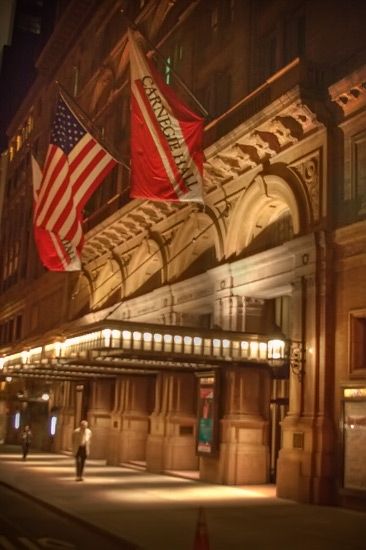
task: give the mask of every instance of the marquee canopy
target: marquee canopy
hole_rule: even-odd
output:
[[[271,368],[274,377],[286,377],[288,369],[289,342],[277,336],[267,336],[256,334],[173,326],[106,320],[101,320],[85,326],[81,323],[78,328],[73,324],[57,335],[47,336],[31,346],[24,343],[13,353],[0,358],[0,371],[2,376],[78,380],[92,378],[109,378],[124,374],[153,375],[161,371],[169,370],[198,372],[231,365],[247,367],[253,365]]]

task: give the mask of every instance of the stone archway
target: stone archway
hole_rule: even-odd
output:
[[[247,190],[243,192],[236,205],[230,221],[225,244],[225,253],[226,257],[240,254],[249,247],[250,243],[255,239],[267,228],[282,218],[287,217],[291,226],[290,238],[301,233],[305,225],[304,215],[301,213],[305,210],[300,208],[298,198],[293,188],[282,178],[276,175],[266,175],[256,177]],[[269,242],[267,248],[272,248]]]
[[[162,273],[163,259],[160,246],[154,239],[145,239],[140,245],[129,261],[126,271],[125,286],[125,293],[127,297],[139,290],[150,279],[159,272]],[[162,283],[161,277],[159,283]]]
[[[121,295],[122,276],[120,268],[116,260],[110,259],[103,266],[99,271],[93,285],[93,292],[92,309],[98,309],[110,305],[120,299]]]
[[[185,222],[183,228],[177,232],[169,246],[170,254],[168,268],[168,280],[171,282],[178,279],[200,258],[204,258],[205,253],[208,253],[210,249],[214,249],[214,253],[216,258],[220,256],[220,248],[221,250],[217,227],[211,217],[205,213],[193,212]],[[202,266],[201,272],[209,269],[212,265],[204,265],[208,262],[206,257],[206,262],[204,261]],[[197,273],[191,273],[190,277]]]
[[[84,314],[88,312],[90,308],[91,299],[92,295],[92,284],[90,276],[87,272],[80,272],[79,278],[76,283],[73,291],[71,295],[70,304],[70,318],[75,318]]]

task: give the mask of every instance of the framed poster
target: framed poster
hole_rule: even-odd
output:
[[[198,390],[197,425],[196,448],[197,454],[204,456],[210,456],[218,452],[218,425],[219,421],[218,408],[218,372],[211,372],[209,373],[201,373],[197,375],[198,379]]]
[[[348,394],[343,404],[343,485],[344,489],[360,491],[366,491],[366,463],[365,459],[366,439],[366,388],[362,388],[364,395],[360,394],[360,388],[348,388]]]

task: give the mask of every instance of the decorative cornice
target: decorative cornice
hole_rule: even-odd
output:
[[[82,253],[83,263],[86,264],[94,260],[101,254],[105,253],[119,245],[125,241],[130,241],[136,237],[143,238],[153,223],[157,223],[163,220],[170,214],[176,210],[179,206],[167,203],[137,201],[133,201],[124,208],[119,209],[112,218],[108,218],[109,222],[105,227],[101,224],[89,232]]]
[[[207,148],[205,155],[207,160],[204,166],[205,170],[205,187],[208,192],[220,186],[224,183],[256,167],[279,154],[287,148],[306,137],[315,130],[324,127],[301,97],[299,86],[295,88],[234,129],[218,142]],[[217,149],[219,144],[222,146],[221,150]]]
[[[293,170],[301,179],[305,186],[309,199],[311,205],[312,217],[314,221],[318,221],[320,216],[320,167],[321,163],[319,150],[289,165],[289,168]]]
[[[301,98],[299,86],[295,88],[234,129],[216,143],[205,150],[204,178],[205,190],[207,194],[244,173],[257,167],[303,139],[316,130],[323,127],[314,114]],[[163,221],[178,210],[187,213],[192,206],[185,204],[137,201],[131,201],[107,220],[88,233],[83,251],[83,263],[93,262],[100,254],[134,239],[141,239],[151,226]],[[314,216],[317,217],[319,205],[313,201]],[[311,188],[312,200],[314,194]]]
[[[331,100],[341,109],[344,117],[350,116],[366,106],[366,65],[365,65],[339,81],[333,85],[329,87],[329,92]]]

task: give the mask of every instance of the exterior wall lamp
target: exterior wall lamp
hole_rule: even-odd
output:
[[[286,358],[287,352],[287,342],[282,339],[273,339],[268,341],[267,348],[267,356],[268,362],[273,366],[277,366],[275,365],[282,366]]]
[[[288,378],[288,356],[289,342],[281,338],[274,338],[267,341],[267,361],[272,371],[272,375],[276,378]]]
[[[305,371],[305,348],[302,341],[277,339],[273,339],[268,341],[267,355],[268,363],[273,367],[277,368],[287,366],[294,375],[301,381]]]

